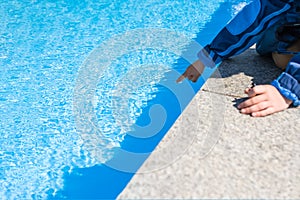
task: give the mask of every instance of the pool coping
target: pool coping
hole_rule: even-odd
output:
[[[258,56],[252,47],[244,53],[230,60],[223,62],[216,73],[207,81],[159,144],[118,197],[118,199],[189,199],[194,198],[198,199],[209,198],[278,198],[300,199],[300,191],[298,187],[300,183],[300,128],[299,124],[300,108],[294,108],[262,118],[256,118],[240,114],[235,105],[245,97],[243,91],[253,80],[258,84],[267,83],[274,79],[281,71],[274,67],[271,59]],[[185,143],[183,147],[172,145],[175,137],[188,132],[192,139]],[[171,162],[160,165],[168,154],[176,159]],[[179,154],[174,156],[174,149],[183,148]],[[191,124],[198,126],[191,128]],[[163,156],[161,149],[165,149]],[[152,166],[164,166],[155,168]]]

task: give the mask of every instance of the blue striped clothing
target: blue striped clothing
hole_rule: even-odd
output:
[[[240,54],[254,44],[259,42],[263,35],[270,29],[275,26],[279,26],[288,23],[300,23],[300,0],[254,0],[243,8],[219,33],[210,44],[205,46],[203,50],[198,53],[199,59],[207,66],[211,67],[225,59]],[[289,63],[285,71],[275,80],[271,84],[276,87],[283,96],[293,101],[293,105],[296,106],[300,105],[300,54],[297,54]],[[270,52],[275,51],[280,42],[275,44],[273,49],[269,48]]]

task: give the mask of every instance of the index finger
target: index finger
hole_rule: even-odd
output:
[[[176,83],[179,83],[183,81],[186,77],[185,73],[181,75],[176,81]]]

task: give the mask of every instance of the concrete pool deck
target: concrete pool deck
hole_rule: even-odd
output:
[[[219,75],[215,75],[208,80],[154,151],[135,175],[118,198],[123,199],[182,199],[233,198],[300,199],[300,108],[294,108],[262,118],[256,118],[240,114],[235,105],[245,97],[242,90],[251,84],[251,80],[258,84],[268,83],[280,74],[280,70],[274,67],[270,59],[259,57],[253,48],[230,60],[223,62],[219,68]],[[179,143],[175,138],[180,138]]]

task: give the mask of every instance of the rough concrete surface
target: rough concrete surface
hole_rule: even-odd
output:
[[[270,83],[281,71],[274,67],[271,59],[258,57],[254,49],[250,49],[243,54],[222,63],[215,75],[208,80],[203,88],[198,93],[157,147],[133,178],[118,198],[123,199],[181,199],[230,198],[298,199],[300,198],[300,108],[294,108],[262,118],[254,118],[248,115],[241,115],[235,106],[236,102],[240,102],[245,95],[242,91],[251,84],[251,79],[258,84]]]

